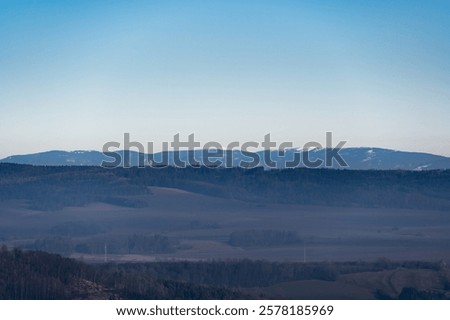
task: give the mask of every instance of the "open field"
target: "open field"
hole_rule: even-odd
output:
[[[336,281],[312,280],[285,282],[262,288],[250,289],[245,291],[254,294],[261,294],[273,299],[297,299],[301,300],[310,299],[329,299],[333,300],[352,299],[376,299],[385,298],[392,299],[400,296],[405,288],[414,288],[419,291],[426,292],[441,292],[446,290],[440,273],[433,270],[419,269],[410,270],[399,268],[392,270],[387,270],[375,272],[367,272],[355,273],[339,276]]]

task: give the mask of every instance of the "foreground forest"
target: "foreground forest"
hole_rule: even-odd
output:
[[[0,299],[119,299],[224,299],[245,298],[243,294],[235,290],[205,286],[167,280],[160,280],[148,274],[132,270],[128,271],[109,266],[102,266],[88,265],[84,263],[52,254],[42,252],[24,251],[17,249],[10,251],[3,247],[0,252]]]
[[[315,299],[450,299],[450,269],[442,263],[408,262],[396,263],[386,260],[382,260],[372,263],[356,262],[334,263],[274,263],[259,261],[172,262],[126,264],[103,264],[89,265],[82,262],[52,254],[36,251],[8,250],[4,246],[0,251],[0,299],[302,299],[306,298]]]

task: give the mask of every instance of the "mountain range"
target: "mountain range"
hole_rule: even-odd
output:
[[[209,164],[205,160],[203,150],[185,151],[170,151],[151,154],[142,154],[135,151],[119,151],[107,154],[97,151],[48,151],[39,153],[10,156],[0,160],[0,163],[10,163],[49,166],[100,166],[104,160],[111,164],[116,159],[121,159],[120,165],[124,164],[124,155],[129,155],[129,166],[138,166],[140,158],[145,165],[150,158],[156,166],[164,160],[171,166],[176,166],[176,155],[182,161],[195,160],[194,164],[211,166],[217,159],[234,167],[238,167],[240,162],[247,166],[251,163],[255,166],[269,167],[263,159],[267,159],[270,151],[270,158],[274,163],[274,168],[279,169],[289,167],[287,163],[292,162],[295,156],[303,161],[293,166],[298,167],[304,167],[304,160],[307,156],[310,162],[322,161],[320,168],[324,167],[326,156],[328,149],[318,149],[307,151],[300,151],[296,149],[287,149],[281,155],[278,150],[251,152],[245,152],[238,150],[214,150],[221,153],[209,158]],[[362,147],[358,148],[342,148],[339,153],[349,167],[341,166],[337,161],[333,161],[331,168],[336,169],[367,170],[427,170],[450,169],[450,157],[446,157],[427,153],[398,151],[389,149]]]

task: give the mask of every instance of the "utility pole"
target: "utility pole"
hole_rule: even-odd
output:
[[[306,263],[306,245],[304,240],[303,243],[303,263]]]
[[[107,245],[105,241],[104,250],[104,262],[107,263]]]

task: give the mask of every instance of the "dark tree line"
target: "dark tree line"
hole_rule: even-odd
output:
[[[127,235],[115,234],[113,235],[107,235],[95,236],[88,238],[75,239],[67,236],[50,236],[38,239],[32,243],[24,247],[28,249],[43,251],[69,256],[74,253],[89,254],[103,254],[107,245],[107,252],[111,254],[143,254],[170,253],[175,251],[179,242],[174,239],[170,239],[165,236],[156,234],[156,235],[137,234]]]

